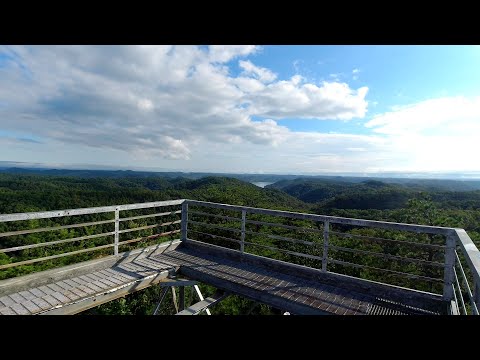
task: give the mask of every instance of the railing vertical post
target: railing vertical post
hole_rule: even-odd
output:
[[[323,232],[324,238],[323,248],[322,267],[322,271],[327,271],[328,254],[329,234],[329,221],[324,221],[324,234]]]
[[[474,278],[474,287],[473,298],[476,305],[478,310],[480,310],[480,284]]]
[[[188,213],[188,204],[186,200],[182,203],[181,222],[181,240],[183,241],[187,241],[187,233]]]
[[[181,311],[185,310],[185,286],[180,286],[179,289],[179,311]]]
[[[242,210],[242,215],[241,234],[241,240],[240,249],[241,253],[244,253],[244,243],[245,239],[246,221],[246,210]]]
[[[115,210],[115,226],[114,233],[115,231],[114,238],[114,254],[115,256],[118,255],[119,251],[119,221],[120,219],[119,214],[119,210],[118,206]]]
[[[453,291],[454,269],[455,263],[455,252],[456,240],[453,235],[449,234],[446,238],[445,258],[444,271],[444,279],[443,300],[450,303],[452,299],[453,301],[454,296]]]

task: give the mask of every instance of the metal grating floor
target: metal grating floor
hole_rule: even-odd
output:
[[[337,287],[316,281],[311,281],[267,268],[226,258],[222,256],[197,252],[187,246],[154,256],[160,261],[178,264],[180,273],[193,279],[219,287],[218,285],[228,291],[252,298],[270,305],[282,303],[283,309],[298,314],[320,314],[357,315],[376,315],[439,314],[439,310],[416,308],[387,300],[373,297],[359,292],[354,292],[339,286]]]

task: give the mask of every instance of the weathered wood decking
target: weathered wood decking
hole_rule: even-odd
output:
[[[169,243],[155,246],[118,257],[114,256],[82,263],[11,279],[0,281],[0,315],[66,314],[74,314],[142,289],[162,281],[168,286],[168,276],[175,273],[175,265],[152,257],[152,255],[169,249],[173,249],[180,243],[176,241]]]
[[[441,297],[353,278],[321,272],[317,270],[208,245],[189,240],[183,244],[178,241],[160,245],[145,251],[78,264],[67,267],[7,280],[0,281],[0,313],[5,315],[22,314],[74,314],[157,283],[168,281],[168,275],[179,273],[191,279],[207,283],[234,294],[238,294],[295,314],[333,314],[346,315],[369,314],[438,314],[444,312]]]

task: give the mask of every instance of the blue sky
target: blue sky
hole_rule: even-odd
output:
[[[406,105],[428,99],[445,96],[464,95],[470,96],[479,95],[480,73],[480,46],[416,46],[400,46],[396,45],[388,46],[377,45],[373,46],[290,46],[279,45],[264,47],[263,51],[254,56],[255,63],[260,66],[275,69],[281,78],[287,78],[299,73],[309,81],[315,82],[334,79],[335,73],[341,81],[345,81],[355,87],[368,85],[369,91],[368,98],[370,103],[368,115],[363,119],[343,122],[331,121],[313,122],[309,120],[293,119],[280,120],[279,122],[293,130],[308,131],[351,131],[357,133],[368,133],[369,131],[362,126],[370,117],[390,110],[392,106]],[[355,69],[359,71],[355,74],[351,73]]]
[[[0,161],[13,161],[69,167],[111,167],[139,169],[228,172],[287,173],[372,173],[389,171],[414,172],[480,172],[479,151],[480,113],[480,46],[242,46],[0,46]]]

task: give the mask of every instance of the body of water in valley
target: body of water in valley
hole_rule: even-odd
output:
[[[274,182],[253,182],[251,183],[259,187],[263,188],[268,185],[272,184]]]

